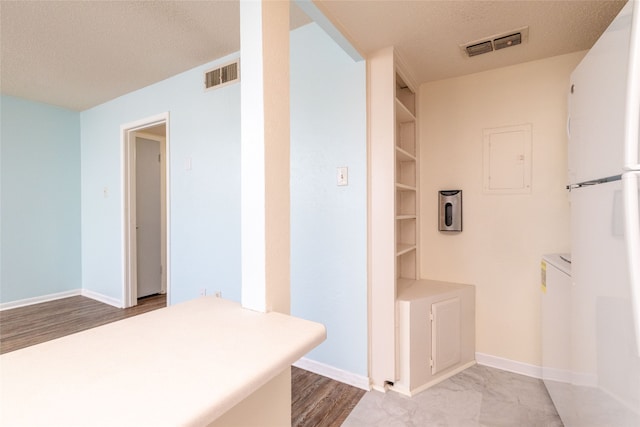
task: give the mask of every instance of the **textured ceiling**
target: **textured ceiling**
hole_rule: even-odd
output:
[[[240,46],[239,19],[239,1],[11,1],[1,0],[0,5],[0,85],[2,93],[62,106],[76,110],[83,110],[213,60],[238,51]],[[292,13],[293,28],[308,22],[308,18],[297,8]]]
[[[353,43],[364,56],[383,47],[394,45],[411,72],[416,83],[437,80],[572,52],[589,49],[627,1],[586,1],[582,0],[564,1],[399,1],[328,1],[316,2],[323,11]],[[525,26],[529,27],[529,43],[471,58],[464,57],[458,46]]]
[[[57,105],[76,110],[83,110],[239,50],[239,0],[165,1],[12,1],[0,0],[0,86],[2,93]],[[315,0],[317,4],[363,55],[393,44],[405,60],[417,83],[465,74],[589,48],[623,5],[623,1],[361,1]],[[462,56],[458,45],[523,26],[529,26],[529,43],[489,54],[467,59]],[[292,29],[305,23],[309,19],[295,6],[292,10]]]

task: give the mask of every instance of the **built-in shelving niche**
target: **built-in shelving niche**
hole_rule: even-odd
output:
[[[395,145],[395,181],[396,185],[395,202],[396,222],[395,226],[396,254],[396,282],[403,279],[417,279],[417,239],[418,228],[417,224],[418,212],[418,165],[416,139],[416,119],[415,94],[397,72],[395,78],[395,110],[396,114]],[[396,283],[396,291],[398,287],[398,283]]]

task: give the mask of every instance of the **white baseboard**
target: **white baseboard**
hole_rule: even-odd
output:
[[[342,383],[368,391],[371,390],[369,378],[346,371],[306,358],[301,358],[293,364],[293,366],[327,377]]]
[[[95,300],[118,308],[123,308],[122,301],[96,292],[85,289],[81,289],[81,295]]]
[[[412,397],[429,388],[463,371],[477,363],[474,359],[450,371],[445,374],[441,375],[430,381],[412,390],[408,389],[408,387],[401,383],[397,383],[393,386],[388,389],[395,391],[408,397]]]
[[[573,373],[569,370],[545,367],[542,367],[542,377],[544,380],[548,380],[566,383],[571,383],[574,377]]]
[[[75,296],[81,295],[81,289],[77,289],[73,290],[67,291],[51,294],[35,297],[14,301],[4,303],[0,303],[0,311],[8,309],[16,308],[40,303],[47,302],[59,299]]]
[[[542,379],[542,367],[495,356],[477,352],[475,353],[476,361],[478,364],[503,370],[539,379]]]

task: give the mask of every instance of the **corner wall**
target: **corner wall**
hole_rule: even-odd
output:
[[[118,300],[122,299],[122,150],[120,136],[120,125],[170,111],[170,199],[171,304],[198,297],[199,289],[205,286],[209,294],[220,289],[224,298],[240,301],[240,83],[206,92],[202,88],[202,72],[231,58],[221,59],[131,93],[81,113],[82,125],[82,204],[83,284],[87,290]],[[366,111],[365,62],[356,63],[314,23],[291,31],[291,313],[299,317],[320,322],[327,326],[328,339],[306,357],[315,366],[328,366],[331,372],[346,372],[367,379],[366,179]],[[349,166],[349,186],[336,186],[336,168],[340,166]],[[191,170],[184,169],[187,157],[193,161]]]
[[[80,113],[54,106],[3,95],[1,99],[1,227],[0,304],[72,291],[79,291],[81,287],[80,234]]]
[[[364,61],[355,62],[314,22],[291,32],[291,303],[291,314],[325,324],[327,328],[327,340],[309,354],[307,359],[367,378],[367,303],[366,110],[366,70]],[[337,186],[337,167],[348,166],[348,186]]]
[[[569,204],[566,190],[567,139],[566,134],[567,100],[569,76],[585,53],[579,52],[461,77],[423,84],[419,92],[420,112],[421,276],[425,278],[472,284],[476,286],[476,352],[537,366],[541,365],[540,338],[540,258],[544,253],[569,252]],[[532,189],[530,194],[499,195],[483,193],[483,129],[532,123]],[[437,191],[447,189],[463,189],[463,232],[459,234],[438,233]]]
[[[81,113],[82,177],[82,257],[84,289],[116,301],[122,301],[123,253],[123,153],[120,129],[123,125],[169,111],[169,150],[170,234],[167,239],[170,250],[170,295],[172,304],[198,297],[202,287],[210,295],[219,290],[226,299],[240,300],[240,83],[208,91],[203,88],[203,72],[238,57],[233,55],[203,65],[142,89],[130,93]]]

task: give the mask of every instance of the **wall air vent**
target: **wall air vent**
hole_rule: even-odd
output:
[[[471,57],[490,52],[525,43],[528,41],[528,27],[524,27],[507,32],[495,35],[461,45],[460,48],[465,57]]]
[[[209,70],[205,72],[205,77],[204,81],[205,85],[205,90],[222,87],[223,86],[239,81],[239,61],[235,61],[218,68]]]

